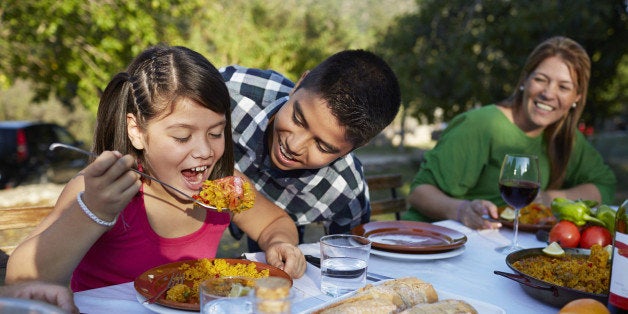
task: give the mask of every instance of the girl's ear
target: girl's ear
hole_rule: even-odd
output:
[[[128,113],[126,118],[127,122],[127,131],[129,139],[134,147],[139,150],[142,150],[144,147],[143,140],[142,131],[140,127],[137,122],[136,117],[132,114]]]

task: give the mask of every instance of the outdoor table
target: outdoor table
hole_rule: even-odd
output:
[[[432,284],[438,292],[454,295],[488,304],[505,313],[557,313],[558,309],[545,304],[527,294],[518,283],[493,273],[496,270],[513,273],[505,261],[506,256],[495,251],[495,248],[508,244],[513,236],[512,229],[504,227],[498,230],[472,230],[455,221],[448,220],[434,223],[463,233],[468,237],[462,254],[444,259],[422,260],[392,259],[371,254],[367,271],[395,278],[413,276]],[[75,293],[75,301],[81,312],[90,314],[103,313],[152,313],[151,308],[163,313],[191,313],[151,304],[150,309],[139,301],[132,282],[84,291]],[[293,313],[303,313],[333,299],[320,293],[319,287],[321,270],[309,264],[304,277],[294,280],[293,288],[295,295],[293,306]],[[534,233],[519,231],[519,242],[525,248],[545,247],[546,243],[537,240]],[[318,243],[300,244],[303,254],[320,255]],[[247,259],[265,262],[264,253],[246,253]]]

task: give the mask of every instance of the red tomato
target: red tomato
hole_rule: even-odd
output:
[[[582,231],[579,247],[589,249],[594,244],[598,244],[603,247],[612,243],[612,238],[609,230],[601,226],[589,226]]]
[[[581,236],[578,228],[573,222],[566,220],[562,220],[555,224],[552,228],[549,233],[549,242],[557,242],[561,247],[566,248],[577,248],[580,241]]]

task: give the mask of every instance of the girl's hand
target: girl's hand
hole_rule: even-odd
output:
[[[273,243],[265,252],[267,263],[283,270],[293,278],[300,278],[305,272],[307,265],[303,254],[298,247],[286,242]]]
[[[87,207],[100,218],[107,221],[111,221],[115,219],[119,213],[123,210],[133,197],[138,192],[141,185],[140,179],[140,175],[130,170],[135,162],[134,156],[124,155],[116,151],[105,151],[92,163],[85,169],[84,173],[85,191],[83,195],[83,200]]]

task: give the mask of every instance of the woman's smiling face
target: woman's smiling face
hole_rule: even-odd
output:
[[[580,96],[577,91],[576,79],[572,76],[572,72],[566,63],[558,56],[553,56],[542,61],[528,77],[525,82],[523,96],[523,105],[519,117],[515,119],[518,126],[528,134],[534,136],[540,134],[545,128],[559,120],[563,117],[568,114],[573,104],[579,100]]]
[[[191,194],[196,193],[202,187],[202,182],[208,179],[216,163],[224,153],[225,139],[224,135],[226,122],[225,115],[217,113],[198,104],[188,98],[178,99],[173,106],[173,111],[161,117],[155,118],[148,123],[147,130],[140,132],[140,142],[134,141],[133,144],[139,149],[143,149],[145,158],[152,175]],[[133,132],[129,132],[132,136]]]
[[[270,131],[269,153],[272,163],[281,170],[316,169],[326,166],[337,159],[349,153],[353,148],[352,144],[346,139],[345,129],[340,124],[325,101],[316,94],[302,88],[296,90],[291,96],[286,104],[275,114]]]

